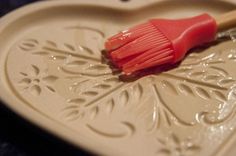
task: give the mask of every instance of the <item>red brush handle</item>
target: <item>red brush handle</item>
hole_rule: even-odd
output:
[[[174,63],[182,59],[188,50],[192,48],[207,42],[213,41],[215,38],[217,30],[216,20],[207,14],[203,14],[198,16],[190,18],[174,20],[158,19],[151,20],[150,22],[169,39],[172,44],[174,52],[174,58],[172,62],[173,63]]]

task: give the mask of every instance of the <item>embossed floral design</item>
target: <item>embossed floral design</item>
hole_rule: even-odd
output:
[[[197,145],[192,142],[192,139],[188,138],[184,140],[180,140],[173,132],[169,137],[165,138],[165,140],[158,138],[157,139],[158,143],[162,146],[161,147],[157,152],[157,155],[170,156],[188,156],[195,155],[199,153],[201,149],[201,147]]]
[[[130,136],[125,134],[135,134],[138,126],[132,119],[131,115],[145,124],[145,132],[152,133],[160,132],[163,127],[173,131],[172,126],[176,127],[190,129],[199,124],[209,125],[222,124],[227,120],[231,119],[235,114],[234,108],[223,112],[223,106],[228,107],[227,103],[230,99],[229,93],[236,81],[229,71],[225,70],[224,64],[228,63],[227,59],[234,60],[234,51],[229,51],[225,52],[219,51],[215,51],[204,53],[191,53],[177,68],[157,74],[153,74],[132,82],[124,82],[119,80],[119,75],[114,74],[108,66],[101,61],[101,41],[105,39],[105,34],[98,29],[79,25],[65,27],[61,30],[72,33],[72,42],[65,41],[58,41],[51,39],[40,40],[40,47],[38,39],[28,39],[24,41],[19,45],[20,49],[35,56],[42,57],[54,65],[50,67],[60,75],[60,78],[69,82],[65,87],[69,96],[65,96],[66,102],[64,108],[62,108],[62,118],[73,123],[77,121],[86,121],[87,128],[96,135],[112,138],[118,138]],[[181,141],[175,133],[168,137],[168,140],[158,140],[164,146],[157,152],[168,156],[186,155],[190,155],[199,151],[200,147],[191,143],[189,139]],[[46,83],[45,78],[41,76],[37,79],[30,77],[25,73],[21,73],[25,79],[21,81],[27,85],[26,89],[34,90],[30,92],[38,96],[41,93],[43,86],[51,91],[56,91]],[[109,125],[116,125],[121,126],[121,130],[114,133],[112,127],[105,127],[98,124],[94,127],[93,122],[102,123],[110,123]],[[40,75],[38,67],[32,66],[34,68],[36,77]],[[51,75],[51,79],[55,81],[57,77]],[[132,123],[132,127],[128,124],[116,124],[119,123]],[[179,111],[181,107],[189,111]],[[184,98],[192,100],[183,102]],[[123,120],[119,117],[127,115]]]
[[[95,77],[91,76],[90,77],[86,77],[86,79],[81,78],[77,78],[78,82],[73,84],[70,88],[71,92],[76,96],[67,100],[68,104],[64,110],[62,111],[67,114],[65,115],[67,120],[74,120],[85,116],[85,114],[95,114],[99,113],[100,107],[95,105],[95,102],[100,100],[104,98],[104,94],[109,95],[109,94],[113,94],[113,91],[117,90],[124,86],[125,85],[120,82],[118,84],[118,78],[113,76],[109,77],[104,77],[104,79],[96,79]],[[111,102],[111,105],[113,105],[113,102]]]
[[[114,106],[124,103],[134,104],[138,101],[132,100],[135,95],[133,90],[129,90],[126,86],[135,86],[135,83],[124,83],[118,80],[118,76],[113,76],[112,72],[108,66],[101,63],[101,58],[100,53],[101,47],[100,42],[104,39],[105,35],[102,31],[94,28],[83,26],[69,26],[62,29],[74,32],[74,43],[57,43],[51,40],[45,40],[45,42],[42,46],[38,46],[39,41],[35,39],[28,39],[21,43],[20,48],[26,51],[31,51],[33,55],[45,56],[53,60],[62,60],[58,68],[61,73],[65,74],[65,77],[69,79],[76,79],[78,83],[69,87],[71,90],[71,94],[75,94],[68,99],[68,104],[65,109],[68,114],[66,115],[68,119],[78,119],[83,116],[91,110],[96,110],[93,112],[100,112],[99,106],[95,104],[104,99],[109,95],[111,98],[106,100],[111,104],[110,107],[114,109]],[[222,52],[213,52],[204,56],[197,53],[192,53],[187,58],[180,66],[180,67],[161,74],[149,76],[142,79],[138,88],[144,92],[151,92],[153,93],[150,99],[153,99],[153,109],[146,114],[152,114],[153,130],[160,127],[159,123],[163,121],[168,125],[171,126],[173,122],[186,126],[190,126],[196,124],[195,117],[196,113],[191,115],[193,115],[192,119],[187,120],[183,119],[177,114],[172,109],[168,104],[168,96],[172,95],[178,97],[189,96],[199,98],[208,101],[218,100],[219,103],[227,101],[227,96],[228,88],[234,84],[235,80],[230,76],[228,72],[223,69],[219,65],[225,62],[225,56],[223,56]],[[142,83],[150,78],[154,80],[148,82],[152,84],[143,88]],[[36,92],[40,95],[41,89],[38,85],[34,85],[35,90],[39,90]],[[199,114],[211,114],[211,112],[203,112],[200,110]],[[84,39],[78,36],[82,34],[86,36]],[[204,115],[201,121],[207,121]],[[118,94],[119,99],[118,99],[112,95]],[[205,66],[204,70],[202,70],[201,66]],[[84,83],[87,87],[81,87]],[[165,95],[162,93],[167,93],[171,95]],[[91,43],[97,46],[90,46]],[[158,77],[159,81],[154,81]],[[231,115],[226,115],[227,119]],[[139,97],[141,101],[144,96],[143,97]]]
[[[201,129],[201,134],[210,127],[223,126],[231,122],[236,113],[235,104],[235,92],[236,76],[231,69],[227,68],[234,65],[236,59],[234,50],[230,50],[222,51],[214,47],[201,53],[195,52],[189,54],[183,62],[176,68],[156,74],[148,75],[137,80],[128,82],[120,81],[118,74],[112,72],[108,65],[102,62],[101,53],[101,42],[106,37],[104,33],[98,29],[79,25],[59,28],[55,31],[64,33],[65,39],[56,39],[55,37],[41,38],[30,38],[20,42],[18,49],[23,53],[32,57],[41,59],[48,65],[47,68],[59,77],[45,74],[40,68],[34,65],[30,65],[30,71],[20,73],[22,78],[18,83],[26,90],[36,96],[40,95],[43,96],[47,91],[56,92],[52,85],[57,79],[58,88],[57,92],[63,99],[56,113],[62,122],[74,128],[81,126],[93,137],[100,137],[104,139],[117,140],[111,143],[134,140],[140,145],[142,142],[153,143],[150,152],[157,155],[176,156],[183,156],[200,155],[204,147],[200,147],[197,136],[195,136],[196,129]],[[208,142],[208,138],[204,138],[204,141]],[[136,146],[136,143],[130,146]]]
[[[41,94],[42,90],[42,88],[45,88],[51,92],[55,92],[55,89],[51,86],[49,85],[58,79],[56,76],[51,75],[47,76],[42,76],[44,75],[37,66],[33,65],[31,65],[30,68],[27,73],[23,72],[20,72],[20,74],[24,77],[19,81],[19,85],[23,87],[24,90],[29,90],[30,93],[35,96],[39,96]]]

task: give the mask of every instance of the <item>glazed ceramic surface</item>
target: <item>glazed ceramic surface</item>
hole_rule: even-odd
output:
[[[192,16],[203,12],[207,12],[214,16],[236,8],[233,3],[220,1],[190,1],[144,1],[132,0],[128,2],[115,1],[92,1],[86,2],[80,1],[54,1],[38,3],[24,7],[2,18],[0,22],[0,97],[5,104],[22,116],[48,131],[74,144],[95,153],[106,155],[126,155],[191,156],[210,156],[221,155],[233,148],[234,136],[236,125],[236,114],[235,110],[236,98],[236,71],[236,43],[229,40],[220,42],[213,45],[192,51],[179,66],[164,72],[153,74],[128,82],[121,81],[117,74],[113,74],[108,65],[102,62],[101,52],[104,48],[103,44],[106,38],[122,30],[151,18],[176,18]]]

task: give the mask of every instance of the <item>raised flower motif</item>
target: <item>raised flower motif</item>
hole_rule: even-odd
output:
[[[20,72],[20,74],[24,77],[19,81],[19,85],[23,87],[24,90],[28,90],[31,94],[35,96],[39,96],[41,93],[43,88],[45,88],[50,91],[53,92],[55,92],[55,89],[51,86],[49,85],[58,79],[58,77],[51,75],[47,75],[44,73],[42,73],[38,67],[34,65],[31,65],[31,66],[27,72]],[[45,75],[47,76],[44,76]]]
[[[160,148],[157,152],[158,155],[173,156],[189,156],[199,154],[197,153],[201,150],[200,146],[197,145],[192,142],[190,138],[184,139],[185,140],[180,140],[178,136],[172,133],[171,135],[164,140],[159,138],[156,140],[161,144],[162,148]]]

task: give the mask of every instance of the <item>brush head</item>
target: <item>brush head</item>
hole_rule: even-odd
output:
[[[206,14],[205,14],[192,18],[176,20],[169,20],[161,19],[151,20],[146,23],[138,25],[130,29],[121,32],[116,35],[109,38],[105,44],[106,49],[109,53],[112,62],[126,74],[130,74],[140,70],[155,66],[157,66],[170,63],[174,63],[182,59],[187,51],[193,47],[200,44],[214,40],[216,32],[216,23],[214,19]]]
[[[122,32],[112,37],[107,41],[105,45],[107,50],[112,52],[109,54],[111,58],[113,63],[123,70],[125,74],[133,73],[133,72],[150,67],[169,62],[173,59],[173,49],[170,41],[166,38],[164,34],[159,31],[151,22],[149,22],[137,26],[130,29]]]

